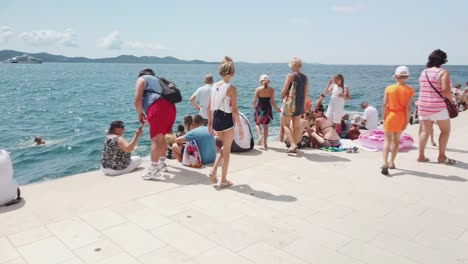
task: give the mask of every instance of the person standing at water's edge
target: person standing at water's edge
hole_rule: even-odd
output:
[[[414,90],[406,84],[406,82],[409,76],[409,69],[405,66],[400,66],[396,69],[394,77],[397,81],[397,83],[386,88],[382,106],[382,113],[384,120],[384,136],[385,134],[383,149],[383,157],[384,163],[381,169],[381,173],[385,175],[389,174],[388,169],[395,169],[395,164],[394,162],[399,149],[400,138],[401,134],[406,128],[410,120],[412,105],[412,99],[414,95]],[[388,156],[390,149],[391,144],[391,158],[389,163],[388,161]]]
[[[281,111],[276,104],[275,99],[275,90],[269,86],[270,78],[267,74],[263,74],[260,78],[260,83],[263,85],[257,88],[256,87],[253,103],[253,107],[255,108],[255,112],[254,116],[255,120],[256,128],[258,136],[258,145],[261,145],[263,143],[265,149],[267,148],[268,130],[268,125],[273,119],[273,115],[272,106],[279,114]],[[260,124],[264,126],[264,131],[263,135],[262,137]]]
[[[345,100],[350,100],[350,94],[349,87],[344,84],[344,76],[341,74],[337,74],[329,81],[324,91],[321,95],[321,97],[325,97],[330,93],[332,94],[329,103],[326,114],[334,123],[336,132],[340,134],[342,130],[341,125],[341,120],[344,114],[344,108]]]
[[[208,108],[208,128],[211,134],[216,134],[221,140],[223,144],[222,156],[222,176],[220,186],[222,188],[230,187],[234,184],[226,179],[229,166],[231,147],[234,136],[234,121],[239,125],[239,136],[241,140],[244,135],[239,116],[237,105],[237,88],[230,83],[235,73],[235,69],[233,61],[231,58],[226,56],[219,69],[219,73],[222,78],[222,80],[214,84],[211,91],[211,96]],[[214,183],[217,176],[216,175],[216,171],[214,171],[210,175]]]
[[[140,71],[139,76],[136,82],[135,95],[135,107],[138,114],[139,121],[142,125],[148,122],[150,127],[151,149],[151,165],[146,174],[142,175],[144,180],[162,177],[161,172],[168,171],[165,161],[166,157],[165,156],[167,145],[165,141],[164,135],[172,132],[172,128],[176,118],[176,108],[175,104],[167,100],[161,96],[162,92],[162,88],[153,70],[147,68]]]
[[[303,131],[300,130],[300,122],[305,110],[305,103],[309,93],[309,82],[307,76],[301,73],[302,63],[301,58],[295,57],[290,61],[289,66],[293,73],[287,75],[281,95],[283,100],[283,116],[282,121],[284,133],[290,144],[290,146],[286,153],[297,153],[297,143],[300,141]]]
[[[417,160],[420,162],[426,162],[430,160],[425,155],[425,150],[429,135],[432,133],[435,120],[440,129],[439,142],[439,149],[438,162],[450,165],[454,164],[456,161],[446,156],[446,148],[448,143],[450,132],[450,123],[449,114],[444,99],[438,93],[453,102],[453,95],[451,91],[451,86],[450,75],[447,69],[441,68],[447,61],[447,54],[439,49],[432,52],[428,57],[427,68],[421,74],[419,78],[419,83],[420,87],[418,103],[418,113],[420,121],[421,129],[419,136],[419,156]]]
[[[207,113],[207,109],[210,98],[211,93],[211,89],[213,85],[213,78],[212,74],[207,74],[204,79],[205,85],[201,87],[198,88],[192,96],[191,95],[190,101],[193,107],[197,110],[204,120],[204,124],[207,125],[208,120]],[[198,100],[199,104],[196,104]]]

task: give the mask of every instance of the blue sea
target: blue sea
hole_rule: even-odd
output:
[[[24,184],[57,178],[98,169],[103,141],[111,120],[122,120],[126,123],[127,139],[130,140],[138,126],[137,115],[134,109],[134,87],[138,71],[145,67],[152,67],[158,75],[166,77],[175,82],[182,91],[184,101],[177,105],[177,124],[181,122],[185,114],[197,114],[188,101],[191,95],[198,87],[203,85],[203,76],[207,73],[213,73],[216,77],[218,65],[163,65],[117,64],[42,63],[44,64],[0,64],[0,147],[10,152],[14,163],[15,177],[20,184]],[[360,101],[367,100],[380,111],[384,88],[393,83],[392,75],[396,66],[361,66],[315,65],[310,64],[303,67],[303,71],[310,79],[310,94],[315,102],[327,82],[334,74],[341,73],[345,76],[345,83],[350,87],[351,99],[345,105],[346,111],[361,112]],[[272,77],[271,85],[277,92],[277,104],[280,105],[279,95],[285,77],[290,71],[286,64],[257,64],[237,63],[236,74],[232,82],[238,89],[239,109],[253,121],[253,111],[252,102],[255,88],[259,86],[258,77],[265,72]],[[467,79],[468,66],[448,66],[454,83],[466,83]],[[150,145],[148,129],[146,127],[135,154],[143,156],[149,156]],[[410,70],[413,74],[408,83],[418,91],[417,78],[424,66],[409,66]],[[277,139],[279,120],[279,116],[275,115],[272,125],[272,140]],[[32,141],[37,134],[47,142],[45,146],[35,146]]]

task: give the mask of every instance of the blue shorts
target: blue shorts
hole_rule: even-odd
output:
[[[213,115],[213,130],[220,132],[228,130],[234,127],[234,123],[232,113],[224,113],[226,112],[220,110],[216,110]]]

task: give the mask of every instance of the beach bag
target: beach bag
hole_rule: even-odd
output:
[[[162,91],[161,96],[167,100],[173,103],[178,103],[182,101],[182,96],[180,91],[177,87],[176,84],[169,80],[163,77],[157,77],[159,81]]]
[[[297,86],[296,80],[294,80],[289,88],[287,96],[283,99],[283,113],[284,115],[292,117],[295,114],[296,110],[296,84]]]
[[[9,206],[21,202],[22,200],[19,187],[15,180],[13,178],[14,173],[11,159],[8,152],[4,150],[0,150],[0,206]]]
[[[425,71],[425,73],[427,80],[432,88],[437,92],[439,96],[443,98],[446,105],[447,111],[448,109],[449,116],[451,119],[457,117],[459,113],[459,111],[457,105],[449,99],[444,97],[433,85],[430,81],[427,74],[427,71]]]
[[[190,167],[199,168],[202,166],[202,162],[200,153],[199,148],[195,140],[193,140],[186,142],[183,155],[182,158],[182,165]]]

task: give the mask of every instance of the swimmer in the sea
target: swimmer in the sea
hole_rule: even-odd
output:
[[[34,141],[36,144],[37,145],[45,145],[45,140],[44,142],[40,136],[36,136],[34,139]]]

